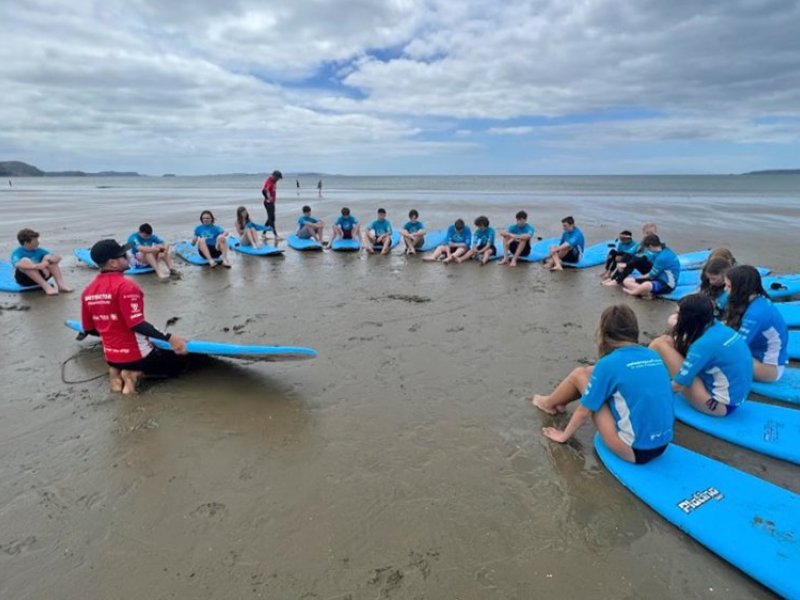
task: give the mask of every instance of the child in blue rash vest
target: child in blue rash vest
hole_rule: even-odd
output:
[[[610,249],[607,255],[604,272],[600,275],[603,281],[610,279],[617,268],[618,263],[623,262],[624,259],[635,254],[639,244],[633,240],[631,231],[627,230],[623,230],[619,234],[618,238],[614,247]]]
[[[175,269],[170,254],[170,245],[166,243],[158,236],[154,234],[152,226],[148,222],[139,226],[138,231],[131,234],[126,242],[131,245],[132,266],[150,266],[160,279],[166,279],[171,275],[176,276],[180,273]],[[168,270],[166,274],[159,270],[159,262],[163,262]]]
[[[650,259],[641,242],[636,245],[634,253],[623,255],[617,263],[617,268],[608,279],[602,281],[602,285],[607,286],[612,286],[621,285],[623,281],[635,271],[637,271],[641,274],[648,274],[652,266]],[[652,222],[645,222],[642,227],[642,236],[645,237],[650,234],[658,234],[658,229],[656,224]]]
[[[531,241],[534,235],[534,229],[531,225],[527,223],[527,213],[521,210],[515,214],[515,223],[509,226],[506,231],[501,233],[503,244],[503,256],[499,264],[504,265],[508,264],[511,267],[515,267],[520,256],[529,256],[531,249]]]
[[[419,213],[416,209],[409,210],[409,219],[400,231],[405,247],[406,254],[415,254],[417,249],[424,244],[425,228],[423,222],[419,220]]]
[[[245,206],[238,206],[236,213],[235,229],[239,239],[240,246],[250,246],[257,249],[261,247],[260,234],[263,234],[266,239],[266,232],[272,230],[268,227],[253,223]]]
[[[580,229],[575,224],[574,218],[570,215],[561,220],[563,231],[559,244],[556,246],[550,246],[550,255],[544,262],[545,266],[551,270],[563,270],[562,262],[574,263],[578,263],[582,258],[585,245],[585,239]]]
[[[722,417],[731,414],[747,397],[753,379],[753,362],[746,343],[741,335],[726,325],[715,320],[711,299],[701,294],[692,294],[679,301],[677,322],[671,333],[656,338],[650,345],[662,358],[674,380],[675,387],[694,408],[705,414]]]
[[[733,267],[725,273],[725,284],[729,294],[725,319],[728,325],[739,332],[745,340],[752,355],[755,381],[776,382],[782,377],[788,360],[788,328],[781,314],[767,297],[761,281],[761,277],[756,268],[746,265]]]
[[[564,411],[567,403],[580,398],[580,403],[563,432],[553,427],[544,427],[541,433],[552,440],[562,443],[567,441],[588,418],[592,418],[606,446],[622,459],[632,463],[643,464],[661,455],[673,437],[674,407],[669,374],[658,354],[638,344],[639,329],[635,313],[629,306],[615,305],[604,310],[596,333],[600,358],[593,367],[578,367],[560,383],[550,395],[533,395],[533,405],[550,414]]]
[[[331,245],[337,238],[341,238],[342,240],[359,239],[360,235],[360,225],[358,220],[352,215],[349,208],[343,207],[341,210],[341,216],[337,219],[332,228],[332,233],[330,241]]]
[[[386,217],[387,214],[385,208],[379,208],[377,212],[377,218],[370,225],[367,234],[367,240],[366,249],[369,254],[375,254],[378,249],[383,256],[387,254],[391,251],[392,245],[392,226],[390,222]]]
[[[476,228],[473,236],[472,243],[472,247],[464,254],[454,259],[458,264],[473,257],[478,258],[482,266],[486,264],[497,252],[495,244],[495,229],[489,226],[490,222],[486,216],[480,216],[473,221]]]
[[[302,215],[297,219],[298,227],[296,235],[301,239],[315,239],[321,244],[323,244],[323,233],[325,225],[323,221],[311,216],[311,207],[306,205],[302,207]]]
[[[680,273],[680,262],[677,256],[671,249],[664,246],[656,234],[650,234],[643,239],[642,244],[647,252],[652,253],[652,267],[649,273],[638,278],[628,277],[623,282],[623,291],[633,296],[653,296],[671,293],[676,287]]]
[[[196,245],[198,252],[207,260],[210,267],[216,267],[216,259],[221,257],[223,266],[229,269],[231,265],[228,261],[228,247],[225,232],[223,228],[215,224],[215,219],[212,212],[208,210],[204,210],[201,214],[200,219],[201,224],[195,228],[192,243]]]
[[[466,253],[471,244],[471,232],[462,219],[458,219],[448,228],[444,243],[436,248],[433,255],[424,258],[425,261],[437,261],[440,257],[444,256],[444,263],[447,264]]]
[[[16,283],[24,287],[39,286],[48,295],[56,295],[60,292],[70,293],[74,290],[66,285],[60,267],[61,256],[56,255],[39,245],[40,233],[28,228],[24,228],[17,233],[17,241],[21,245],[11,253],[11,262],[15,269],[14,274]],[[51,286],[47,281],[52,277],[55,281],[56,287]]]

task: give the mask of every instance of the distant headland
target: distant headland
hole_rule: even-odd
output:
[[[752,171],[743,174],[745,175],[800,175],[800,169],[775,169],[773,170],[766,170]]]
[[[0,176],[5,177],[63,177],[72,176],[76,177],[99,176],[124,176],[129,177],[141,175],[136,172],[122,172],[114,171],[86,172],[77,170],[73,171],[46,172],[32,165],[19,161],[0,161]]]

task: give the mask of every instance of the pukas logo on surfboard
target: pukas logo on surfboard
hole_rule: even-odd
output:
[[[677,506],[687,514],[698,508],[709,501],[713,499],[718,501],[723,499],[724,495],[714,487],[710,487],[704,490],[694,492],[692,496],[679,502]]]

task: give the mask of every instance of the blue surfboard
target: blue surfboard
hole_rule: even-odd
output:
[[[795,360],[800,360],[800,331],[794,330],[789,331],[788,346],[788,358]]]
[[[280,361],[310,359],[317,356],[317,352],[311,348],[288,346],[243,345],[200,340],[188,340],[187,345],[187,351],[191,353],[218,356],[237,359],[260,361]],[[79,321],[73,320],[66,320],[65,325],[69,328],[79,333],[84,333]],[[149,339],[154,346],[164,350],[171,350],[170,344],[163,340]]]
[[[682,270],[694,270],[701,269],[704,264],[707,260],[712,250],[709,249],[684,253],[678,255],[679,262]]]
[[[782,401],[794,404],[800,404],[800,369],[794,368],[786,368],[784,373],[779,381],[766,383],[754,381],[751,387],[751,391],[764,397]]]
[[[549,249],[551,246],[558,245],[560,238],[548,238],[534,243],[528,256],[520,256],[518,260],[524,262],[541,262],[549,256]],[[501,239],[495,243],[497,253],[493,259],[502,258],[503,252],[503,244]]]
[[[800,274],[785,274],[781,275],[773,275],[762,277],[762,285],[770,298],[775,299],[787,298],[796,295],[800,295]]]
[[[800,274],[791,274],[789,275],[770,275],[762,277],[762,284],[768,296],[774,300],[796,295],[800,295]],[[663,294],[656,297],[661,299],[677,301],[685,297],[698,291],[698,284],[680,285],[668,294]]]
[[[434,230],[425,234],[423,244],[415,250],[418,252],[425,252],[433,250],[437,247],[445,242],[446,238],[446,230]]]
[[[323,248],[321,244],[315,239],[304,239],[300,238],[295,234],[288,236],[287,242],[290,247],[298,251],[321,251]]]
[[[175,246],[175,253],[188,263],[198,266],[208,266],[208,262],[198,251],[196,247],[188,241],[180,241]],[[215,259],[218,264],[222,262],[222,258],[219,257]]]
[[[697,269],[695,270],[681,270],[678,280],[678,287],[690,285],[697,287],[699,287],[701,280],[702,269]],[[770,273],[770,269],[765,267],[757,267],[757,269],[762,276],[764,276]]]
[[[392,231],[391,238],[391,249],[393,249],[400,243],[401,237],[400,232],[396,231]],[[377,253],[382,252],[382,245],[377,245],[373,244],[372,249]]]
[[[242,245],[238,236],[233,235],[229,235],[228,240],[229,248],[237,252],[253,256],[277,256],[283,254],[283,250],[273,245],[263,244],[257,249],[250,245]]]
[[[614,245],[615,240],[606,240],[585,248],[583,255],[580,261],[576,263],[563,262],[563,267],[580,268],[588,268],[604,264],[609,251],[610,247]]]
[[[703,414],[692,407],[682,396],[675,394],[675,415],[678,420],[710,435],[765,455],[800,464],[800,410],[747,400],[730,415],[725,417],[715,417]]]
[[[77,260],[95,269],[99,268],[97,264],[92,260],[89,248],[76,248],[73,252]],[[129,275],[135,275],[153,273],[154,271],[152,267],[148,266],[139,266],[135,267],[131,267],[123,273]]]
[[[338,238],[332,242],[330,247],[333,251],[342,252],[357,252],[360,250],[361,246],[360,240],[356,239],[344,239]]]
[[[14,276],[15,267],[10,262],[6,261],[0,261],[0,292],[18,293],[37,290],[42,291],[40,286],[36,285],[32,286],[22,286],[17,283]]]
[[[631,464],[614,455],[605,445],[598,433],[594,440],[596,450],[602,462],[615,478],[657,513],[713,552],[784,598],[800,598],[800,578],[795,575],[800,562],[800,496],[775,485],[672,443],[661,456],[644,465]]]
[[[793,301],[791,302],[787,302],[775,303],[774,305],[778,310],[786,323],[788,327],[800,327],[800,301]]]

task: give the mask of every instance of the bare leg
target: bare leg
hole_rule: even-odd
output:
[[[580,398],[583,393],[588,386],[589,381],[593,368],[591,365],[584,367],[577,367],[556,387],[550,395],[541,395],[535,394],[532,398],[532,405],[549,414],[555,414],[558,412],[564,412],[566,405],[571,402]]]
[[[48,269],[50,273],[55,280],[59,291],[66,293],[72,292],[74,289],[66,285],[60,268],[60,264],[61,257],[52,257],[48,262]]]
[[[423,257],[423,261],[437,261],[445,252],[447,246],[443,245],[439,245],[435,250],[432,255]]]
[[[126,395],[135,394],[139,379],[141,377],[142,373],[138,371],[121,370],[120,375],[123,381],[122,395]]]
[[[766,364],[754,359],[753,358],[754,372],[754,380],[762,382],[775,382],[778,378],[778,369],[776,365]]]
[[[113,367],[109,367],[109,379],[110,391],[116,393],[120,393],[123,391],[124,383],[119,369]]]
[[[503,256],[499,264],[501,265],[505,265],[509,262],[508,258],[510,241],[510,237],[507,235],[503,235]]]
[[[26,269],[18,267],[16,268],[25,274],[38,285],[42,288],[46,295],[58,295],[58,290],[50,285],[42,275],[39,269]],[[48,276],[49,279],[49,271],[46,271]]]
[[[606,446],[619,457],[631,463],[635,463],[635,456],[632,448],[623,442],[619,437],[617,433],[616,422],[608,404],[604,404],[597,412],[593,414],[593,421],[599,432]]]
[[[216,244],[216,248],[221,254],[222,261],[222,265],[226,268],[230,268],[231,266],[228,259],[228,245],[226,239],[220,235],[217,239]]]
[[[632,277],[628,277],[623,282],[623,291],[629,295],[638,296],[649,296],[652,289],[652,282],[647,281],[640,284]]]
[[[142,252],[141,255],[143,259],[143,262],[150,266],[154,271],[159,278],[160,279],[164,279],[168,277],[168,275],[164,275],[160,272],[156,253],[146,253]]]
[[[208,262],[209,266],[213,268],[216,267],[216,260],[212,258],[211,254],[208,248],[207,243],[205,238],[198,238],[196,246],[198,251]]]
[[[169,269],[170,275],[177,275],[178,273],[175,267],[170,253],[171,247],[169,244],[165,244],[163,252],[160,253],[160,257],[167,267]]]

